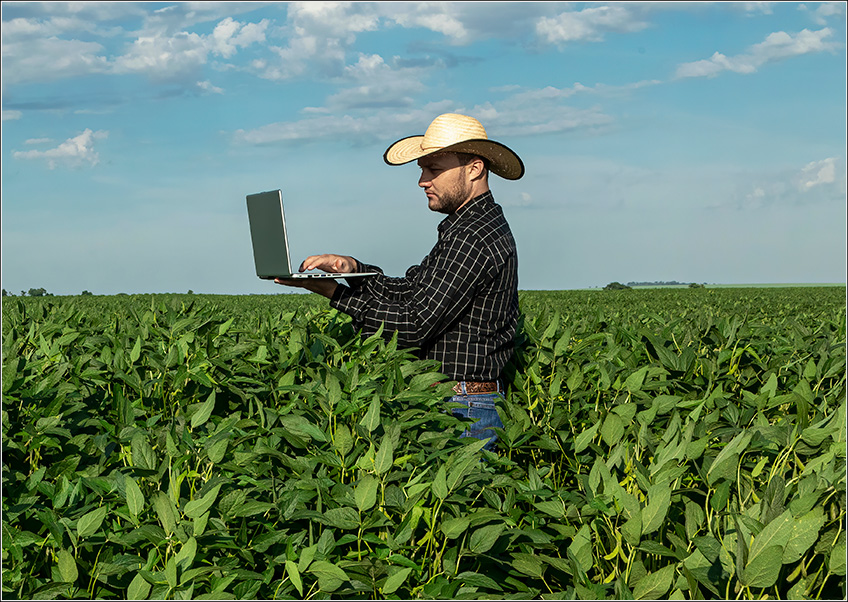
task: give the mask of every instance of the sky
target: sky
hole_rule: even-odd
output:
[[[40,287],[55,295],[182,292],[268,295],[292,290],[255,277],[245,195],[282,188],[294,263],[319,252],[351,255],[397,277],[424,258],[434,244],[441,215],[429,212],[416,165],[387,166],[382,154],[396,139],[422,134],[437,115],[453,111],[480,119],[490,138],[507,145],[523,159],[527,174],[517,182],[491,177],[490,185],[510,224],[518,247],[520,290],[557,290],[602,287],[612,282],[671,281],[717,284],[846,283],[846,4],[780,2],[694,3],[448,2],[313,2],[2,2],[2,288],[14,294]]]

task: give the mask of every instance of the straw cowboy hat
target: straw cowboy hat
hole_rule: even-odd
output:
[[[478,120],[468,116],[450,113],[439,116],[431,123],[423,136],[413,136],[401,139],[390,146],[384,154],[384,161],[391,165],[401,165],[438,152],[452,152],[473,154],[487,159],[492,172],[506,179],[516,180],[522,177],[525,171],[523,163],[516,153],[504,145],[488,139],[485,129]]]

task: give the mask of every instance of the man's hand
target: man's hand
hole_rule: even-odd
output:
[[[275,278],[275,283],[288,286],[303,288],[312,292],[326,297],[331,299],[336,290],[338,284],[335,280],[319,278],[287,279]]]
[[[321,255],[311,256],[302,262],[300,267],[300,271],[308,271],[314,269],[319,269],[326,272],[335,273],[351,273],[356,271],[357,267],[357,263],[355,259],[351,257],[332,254],[323,254]]]
[[[301,272],[317,269],[330,273],[348,273],[355,272],[357,268],[357,262],[353,257],[330,254],[324,254],[309,257],[303,261],[299,268]],[[275,282],[282,285],[297,287],[306,289],[313,293],[320,294],[331,299],[338,285],[333,279],[283,279],[277,278]]]

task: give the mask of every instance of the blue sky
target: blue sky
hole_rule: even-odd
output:
[[[2,3],[2,287],[14,293],[40,286],[55,294],[142,292],[272,293],[286,290],[254,276],[244,195],[280,187],[284,193],[293,256],[332,252],[352,255],[397,276],[422,259],[434,244],[440,215],[429,213],[414,164],[389,168],[381,155],[398,138],[421,133],[438,113],[459,112],[479,118],[491,138],[511,146],[527,164],[526,177],[513,183],[493,177],[490,186],[512,225],[519,252],[522,290],[601,287],[610,282],[671,280],[728,284],[846,282],[846,3],[746,2],[742,3],[314,2],[300,3],[200,2],[172,3]]]

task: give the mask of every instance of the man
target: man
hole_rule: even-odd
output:
[[[434,119],[423,136],[413,136],[396,141],[384,154],[385,163],[396,166],[416,160],[422,172],[418,183],[425,192],[430,210],[448,215],[438,226],[438,242],[421,264],[409,268],[403,278],[386,277],[377,266],[366,265],[349,256],[328,254],[308,257],[300,266],[301,272],[314,269],[342,273],[377,271],[377,276],[348,280],[347,286],[328,279],[276,280],[281,284],[302,287],[329,298],[331,306],[351,316],[355,326],[370,336],[382,325],[387,336],[397,331],[399,346],[420,348],[422,357],[441,361],[442,372],[458,383],[452,400],[465,406],[454,413],[476,420],[466,435],[489,440],[487,447],[492,450],[496,437],[490,427],[503,427],[494,405],[503,390],[500,375],[513,350],[518,311],[516,245],[501,208],[494,201],[488,182],[489,171],[512,181],[522,177],[525,165],[511,149],[488,138],[482,125],[472,117],[447,113]]]

